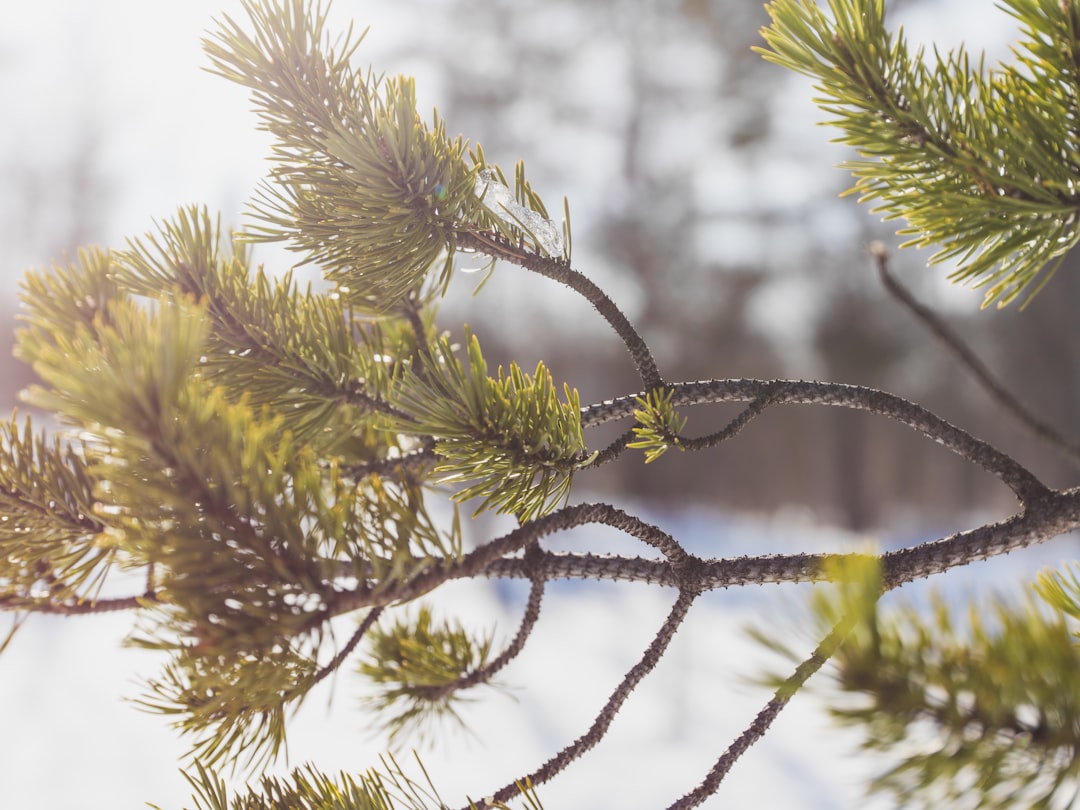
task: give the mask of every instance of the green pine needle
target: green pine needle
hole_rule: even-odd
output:
[[[458,501],[481,498],[477,513],[491,508],[501,513],[514,513],[523,523],[548,513],[568,499],[573,473],[588,461],[580,418],[578,393],[565,386],[560,400],[549,371],[541,362],[532,376],[523,373],[515,363],[506,374],[500,367],[497,378],[489,377],[478,339],[467,334],[469,362],[468,372],[446,339],[437,344],[433,360],[421,373],[407,372],[395,397],[395,403],[410,415],[410,420],[398,420],[396,427],[435,436],[441,459],[435,470],[441,481],[464,486],[453,497]]]
[[[378,686],[378,693],[365,701],[366,705],[382,718],[382,727],[390,732],[391,739],[407,733],[424,734],[432,724],[442,719],[451,719],[461,723],[457,708],[462,698],[456,685],[462,678],[484,666],[491,650],[491,638],[474,639],[458,622],[436,622],[430,607],[421,604],[414,618],[399,619],[391,624],[380,624],[369,632],[366,657],[358,667],[359,672]]]
[[[637,398],[638,407],[633,414],[637,423],[632,429],[636,439],[626,444],[628,448],[640,449],[644,451],[646,464],[658,460],[670,447],[681,447],[680,434],[685,427],[687,419],[679,415],[671,405],[672,391],[661,390],[651,392],[644,398]]]
[[[909,222],[899,233],[912,237],[905,245],[937,247],[931,262],[956,261],[951,279],[987,289],[985,303],[1002,306],[1040,290],[1068,252],[1080,239],[1080,139],[1073,124],[1080,91],[1077,7],[1059,0],[1007,0],[1003,6],[1022,23],[1026,39],[1017,47],[1017,63],[988,69],[980,62],[973,66],[965,50],[927,53],[921,48],[911,53],[901,30],[894,34],[886,28],[884,0],[828,0],[829,14],[811,0],[778,0],[766,6],[773,23],[762,31],[768,48],[758,49],[766,59],[816,79],[817,103],[843,133],[837,141],[853,147],[861,156],[844,164],[857,178],[852,193],[881,202],[874,211]]]
[[[414,83],[405,77],[388,79],[358,72],[349,63],[362,38],[348,32],[334,48],[324,30],[326,15],[321,5],[291,0],[274,5],[243,2],[254,30],[250,34],[226,15],[218,32],[204,42],[215,72],[250,89],[262,124],[275,138],[272,175],[253,208],[258,223],[246,235],[257,240],[289,240],[290,246],[322,265],[344,300],[355,306],[386,313],[421,288],[430,269],[442,257],[438,289],[449,283],[455,232],[477,206],[474,190],[474,172],[465,159],[467,148],[462,138],[450,141],[438,116],[429,128],[417,114]]]

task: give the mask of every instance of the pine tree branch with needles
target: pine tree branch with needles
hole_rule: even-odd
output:
[[[0,608],[15,618],[0,652],[31,614],[80,615],[128,610],[138,617],[128,643],[155,651],[165,663],[144,683],[139,706],[167,717],[191,743],[189,779],[199,808],[507,806],[512,799],[539,808],[535,787],[558,777],[608,736],[615,716],[656,668],[703,593],[739,586],[818,583],[804,615],[821,641],[809,655],[791,649],[783,630],[757,631],[758,642],[789,654],[795,670],[767,679],[773,696],[695,786],[673,786],[674,807],[694,807],[723,790],[723,779],[817,672],[826,670],[838,692],[863,698],[862,709],[835,701],[837,719],[868,731],[868,750],[907,746],[927,723],[945,744],[920,748],[874,783],[909,803],[929,803],[937,790],[957,798],[975,773],[977,800],[990,807],[1009,789],[1045,807],[1078,783],[1074,623],[1080,612],[1077,572],[1047,571],[1022,609],[995,603],[996,628],[974,618],[964,634],[936,603],[934,617],[882,607],[878,597],[905,584],[1053,539],[1080,527],[1080,488],[1052,488],[1015,457],[912,401],[872,388],[811,379],[665,379],[649,344],[611,297],[572,260],[568,203],[557,225],[519,162],[511,178],[438,117],[420,118],[414,81],[356,67],[363,35],[330,36],[326,7],[314,0],[244,0],[245,21],[224,17],[204,42],[212,71],[248,89],[261,127],[272,136],[271,167],[245,230],[227,233],[204,207],[183,208],[119,250],[87,249],[62,266],[26,274],[16,352],[39,376],[23,397],[59,426],[49,437],[18,415],[0,425]],[[1017,62],[987,74],[964,53],[913,53],[887,28],[881,0],[775,1],[763,55],[819,81],[820,105],[861,155],[851,164],[858,192],[909,223],[915,244],[938,246],[937,260],[959,259],[955,278],[989,287],[987,300],[1003,304],[1038,290],[1076,239],[1076,106],[1080,12],[1075,1],[1009,0],[1005,7],[1025,28]],[[650,462],[669,452],[714,452],[784,407],[857,411],[904,426],[997,480],[1016,499],[1013,515],[893,550],[705,557],[676,535],[612,503],[579,501],[574,482],[598,466]],[[386,738],[437,734],[479,688],[497,686],[544,626],[555,580],[628,582],[675,591],[668,615],[579,736],[522,773],[494,777],[503,785],[483,799],[443,801],[427,777],[411,777],[391,758],[361,776],[332,779],[309,767],[231,794],[218,768],[256,775],[285,751],[290,714],[321,684],[349,667],[374,690],[365,707]],[[545,364],[490,369],[480,331],[444,332],[436,314],[463,251],[546,279],[588,300],[628,353],[642,390],[588,405]],[[518,627],[508,641],[436,611],[428,597],[463,579],[528,581]],[[324,290],[252,263],[251,242],[282,241],[330,283]],[[1001,403],[1008,399],[963,344],[892,281],[879,253],[880,276],[904,305],[937,332]],[[466,543],[461,508],[513,516],[515,527]],[[743,409],[712,433],[687,432],[696,409],[734,403]],[[602,555],[587,527],[607,527],[627,549]],[[1045,441],[1076,452],[1025,410],[1020,417]],[[569,532],[581,542],[571,551],[552,551],[551,538]],[[614,423],[625,428],[615,440],[597,428]]]

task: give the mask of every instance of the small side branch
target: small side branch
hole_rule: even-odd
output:
[[[766,410],[775,400],[774,392],[775,387],[766,386],[766,390],[722,429],[706,436],[694,439],[682,439],[680,445],[681,449],[688,451],[698,451],[708,449],[734,437],[751,421]]]
[[[314,676],[313,685],[318,683],[337,670],[341,665],[355,649],[363,637],[379,618],[385,608],[378,606],[369,611],[343,648]]]
[[[466,675],[455,682],[441,687],[427,694],[427,699],[434,701],[459,690],[468,688],[488,682],[522,652],[539,618],[541,605],[547,580],[534,568],[531,574],[532,584],[522,619],[515,637],[503,652],[485,666]],[[537,559],[536,554],[541,551],[534,545],[529,548],[524,561],[526,565]]]
[[[773,697],[758,714],[751,723],[727,749],[710,770],[700,785],[669,806],[669,810],[687,810],[698,806],[714,794],[736,761],[756,742],[762,737],[775,719],[811,676],[819,670],[835,652],[850,631],[852,623],[850,619],[844,619],[830,632],[809,657],[799,664],[793,674],[778,687]]]
[[[698,593],[688,590],[682,590],[660,629],[639,661],[627,673],[612,693],[588,730],[581,736],[529,775],[496,791],[493,798],[495,802],[506,802],[518,795],[517,783],[540,785],[556,776],[604,737],[617,712],[636,687],[661,659],[679,627],[686,616]],[[478,805],[479,810],[492,807],[486,801]]]
[[[47,597],[8,595],[0,596],[0,611],[13,611],[59,615],[84,615],[140,609],[157,601],[157,594],[151,590],[142,595],[82,601],[73,600],[60,602],[52,601]]]
[[[478,231],[462,231],[457,234],[457,246],[480,252],[497,259],[502,259],[562,284],[577,292],[590,302],[603,318],[609,323],[625,344],[633,360],[645,388],[650,391],[663,388],[664,383],[650,349],[622,311],[597,284],[562,260],[534,254],[522,246],[518,246],[493,233]]]
[[[882,243],[872,243],[870,250],[883,285],[887,292],[913,315],[972,375],[988,396],[1032,434],[1066,457],[1075,464],[1080,464],[1080,444],[1067,438],[1039,417],[1002,384],[963,340],[939,317],[931,310],[919,302],[896,278],[888,269],[888,254]]]
[[[810,404],[864,410],[907,425],[996,476],[1013,491],[1022,503],[1027,503],[1049,492],[1048,488],[1034,475],[1013,458],[912,402],[880,390],[854,385],[796,380],[718,379],[714,380],[669,384],[668,389],[673,391],[672,402],[675,406],[730,402],[754,402],[766,396],[770,399],[766,404]],[[587,427],[631,416],[636,408],[636,400],[644,394],[635,394],[582,408],[582,424]]]
[[[624,532],[659,550],[675,565],[681,564],[690,557],[672,537],[658,528],[606,503],[587,503],[569,506],[525,524],[501,537],[491,540],[458,560],[447,561],[424,572],[398,587],[385,589],[374,596],[367,590],[338,592],[328,607],[328,616],[338,615],[374,604],[386,604],[414,599],[450,579],[486,576],[486,570],[497,560],[520,551],[548,535],[587,524],[598,523]]]
[[[394,458],[387,458],[376,461],[353,465],[343,468],[343,473],[349,477],[358,480],[372,474],[383,475],[390,475],[403,471],[410,471],[423,469],[434,464],[438,459],[435,449],[435,440],[429,437],[425,437],[422,446],[416,450]]]

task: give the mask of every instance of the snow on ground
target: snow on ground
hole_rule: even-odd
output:
[[[0,749],[0,807],[52,810],[138,807],[147,800],[166,808],[191,807],[190,793],[176,769],[185,748],[163,718],[143,713],[126,700],[138,695],[137,679],[154,675],[161,661],[151,653],[117,647],[128,626],[122,615],[88,618],[34,618],[0,659],[0,713],[6,731]],[[768,699],[768,694],[746,680],[768,668],[789,669],[748,640],[743,630],[749,621],[765,624],[812,649],[814,642],[796,623],[806,586],[765,586],[724,591],[702,597],[664,659],[617,716],[607,740],[539,793],[548,810],[608,807],[663,808],[695,784]],[[440,746],[420,752],[445,801],[457,807],[465,796],[491,793],[511,777],[532,769],[580,735],[667,614],[674,593],[632,584],[562,583],[550,588],[539,625],[525,652],[503,675],[507,691],[485,690],[464,712],[472,734],[449,729]],[[739,762],[707,808],[761,806],[786,810],[843,810],[886,806],[865,801],[861,788],[875,764],[855,754],[856,737],[829,725],[818,693],[799,694],[765,738]],[[365,716],[355,708],[363,687],[358,678],[343,670],[328,688],[312,694],[291,729],[289,747],[292,765],[312,761],[328,772],[357,771],[375,764],[384,746],[365,732]],[[863,541],[795,519],[740,519],[700,512],[668,517],[648,516],[703,555],[851,548]],[[1019,592],[1023,578],[1074,553],[1067,539],[948,574],[949,594],[984,593],[991,587]],[[434,602],[445,611],[481,628],[496,625],[503,641],[515,631],[522,590],[464,583],[446,589]],[[590,548],[610,540],[588,529],[566,536],[565,544]]]

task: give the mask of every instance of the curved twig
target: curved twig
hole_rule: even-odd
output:
[[[964,341],[939,317],[931,310],[919,302],[888,270],[888,252],[882,243],[874,242],[869,249],[884,287],[889,294],[912,314],[972,375],[989,397],[1033,435],[1045,442],[1075,464],[1080,464],[1080,444],[1066,437],[1038,416],[1002,384]]]
[[[530,571],[531,587],[523,616],[515,637],[502,653],[485,666],[471,672],[450,684],[440,686],[425,692],[425,700],[436,701],[456,691],[489,682],[492,678],[522,652],[539,618],[541,605],[547,580],[537,568]],[[521,560],[528,568],[535,561],[540,550],[535,544],[527,548],[525,558]]]
[[[438,457],[435,448],[435,440],[430,437],[424,437],[421,448],[397,457],[381,459],[376,461],[351,465],[343,468],[342,472],[345,476],[358,480],[370,474],[387,475],[403,470],[412,471],[436,463]]]
[[[771,391],[751,402],[749,406],[732,419],[725,427],[709,435],[697,438],[680,438],[678,448],[685,451],[698,451],[708,449],[734,437],[755,417],[763,413],[772,402]],[[603,450],[598,453],[595,459],[583,469],[597,468],[616,459],[627,449],[627,445],[636,438],[632,427],[612,442]]]
[[[341,591],[335,594],[328,605],[326,616],[330,617],[372,605],[411,600],[429,591],[449,579],[468,578],[485,575],[485,571],[495,560],[515,553],[548,535],[579,526],[594,523],[603,524],[624,532],[659,550],[676,568],[693,558],[666,532],[606,503],[585,503],[568,506],[523,525],[500,537],[486,543],[459,559],[445,561],[424,571],[396,588],[386,588],[375,594],[366,589]]]
[[[378,619],[385,608],[378,606],[368,612],[343,648],[323,667],[319,671],[315,676],[312,683],[317,684],[337,669],[354,650],[366,633]]]
[[[561,772],[571,763],[597,744],[605,735],[618,710],[641,681],[659,662],[698,594],[692,590],[680,590],[679,595],[661,627],[641,658],[626,674],[617,686],[586,732],[530,774],[500,789],[493,794],[493,802],[505,802],[519,794],[518,784],[540,784],[549,780]],[[487,800],[477,805],[478,810],[491,807]]]
[[[605,448],[599,452],[593,460],[581,469],[591,469],[600,467],[615,460],[627,449],[627,445],[637,437],[632,428],[631,428],[614,440]]]
[[[862,410],[892,419],[915,429],[972,463],[995,475],[1014,492],[1021,503],[1027,503],[1049,492],[1048,488],[1032,473],[1011,457],[913,402],[877,389],[845,384],[794,380],[718,379],[714,380],[669,384],[667,388],[673,392],[672,402],[674,406],[726,402],[753,402],[768,394],[772,404],[814,404]],[[631,416],[637,406],[636,399],[644,394],[633,394],[582,408],[582,426],[588,427]]]
[[[649,347],[621,310],[599,286],[585,275],[574,269],[564,260],[538,255],[521,246],[517,246],[495,233],[483,231],[459,231],[456,238],[459,247],[480,252],[491,257],[504,260],[567,286],[584,297],[612,327],[626,346],[635,364],[644,387],[650,391],[664,388],[664,383]]]
[[[698,451],[708,449],[734,437],[753,419],[764,412],[774,401],[774,390],[766,385],[766,390],[726,425],[721,429],[713,433],[699,438],[687,439],[680,439],[679,448],[687,451]]]

